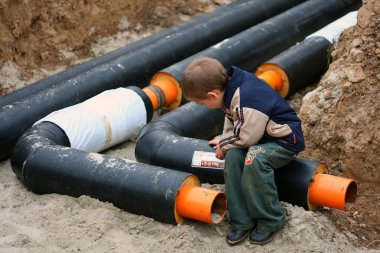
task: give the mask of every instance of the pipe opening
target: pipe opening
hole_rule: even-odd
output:
[[[225,215],[226,209],[226,196],[222,193],[220,193],[216,196],[211,208],[211,215],[212,223],[216,224],[220,223],[223,219]]]
[[[318,206],[324,206],[341,210],[348,210],[352,205],[356,198],[357,190],[356,184],[354,180],[335,176],[332,175],[316,173],[313,177],[315,179],[311,181],[309,188],[308,198],[309,203]]]
[[[348,210],[352,207],[356,200],[357,194],[357,185],[355,181],[351,181],[347,188],[345,199],[345,209]]]
[[[226,209],[226,198],[223,192],[197,186],[191,185],[187,185],[180,189],[176,199],[176,210],[179,216],[200,221],[209,223],[214,224],[221,222],[224,217]]]

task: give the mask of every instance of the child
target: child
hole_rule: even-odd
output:
[[[230,215],[231,228],[226,238],[229,244],[234,245],[242,241],[249,236],[249,242],[261,245],[271,241],[273,234],[283,226],[285,219],[285,211],[280,204],[274,178],[274,169],[278,169],[292,161],[297,154],[304,149],[303,137],[300,120],[284,99],[266,83],[252,74],[235,67],[230,67],[227,71],[220,62],[211,58],[203,57],[195,60],[187,67],[183,76],[182,85],[184,95],[187,99],[210,108],[223,108],[226,114],[223,133],[220,138],[209,141],[209,144],[214,146],[216,158],[225,159],[224,175],[225,179],[225,191],[227,198],[227,208]]]

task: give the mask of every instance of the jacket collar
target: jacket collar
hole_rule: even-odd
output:
[[[231,66],[227,71],[230,78],[228,82],[225,90],[224,99],[224,104],[225,108],[229,108],[231,103],[232,98],[235,93],[235,92],[240,85],[243,79],[244,72],[240,69],[234,66]]]

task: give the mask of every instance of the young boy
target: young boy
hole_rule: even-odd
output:
[[[304,149],[303,137],[300,120],[284,99],[266,83],[252,74],[235,67],[230,67],[227,71],[220,62],[211,58],[203,57],[195,60],[187,67],[183,76],[182,85],[184,95],[187,99],[210,108],[223,108],[226,114],[223,133],[220,138],[209,141],[209,144],[214,146],[216,158],[225,159],[224,175],[225,179],[225,191],[227,198],[227,208],[230,215],[231,228],[226,238],[229,244],[234,245],[248,237],[251,243],[262,245],[272,240],[272,235],[283,226],[285,219],[285,211],[280,204],[274,178],[274,169],[278,169],[292,161],[297,154]]]

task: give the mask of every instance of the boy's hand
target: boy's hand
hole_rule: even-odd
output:
[[[225,152],[221,149],[219,145],[217,145],[213,148],[215,149],[215,154],[216,158],[223,160],[225,156]]]
[[[207,143],[211,146],[214,147],[215,150],[215,146],[219,145],[219,140],[214,139],[212,140],[211,140]]]
[[[207,143],[214,148],[215,152],[216,159],[217,158],[223,160],[225,156],[225,152],[219,147],[219,140],[217,140],[213,139],[215,140],[211,140]]]

